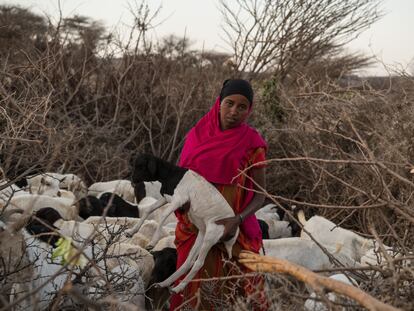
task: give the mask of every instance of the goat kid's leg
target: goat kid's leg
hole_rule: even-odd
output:
[[[205,236],[196,261],[195,262],[190,271],[182,281],[177,286],[172,289],[172,292],[176,293],[181,292],[194,277],[199,270],[203,267],[206,257],[211,248],[219,241],[222,236],[224,232],[224,226],[220,225],[211,225],[207,226]]]
[[[165,280],[157,284],[160,287],[166,287],[171,285],[172,284],[189,270],[193,264],[196,258],[203,243],[204,238],[204,234],[203,233],[199,231],[196,239],[193,246],[190,251],[184,263],[169,277]]]
[[[239,229],[237,229],[237,230],[234,237],[233,238],[229,240],[224,242],[224,245],[227,251],[230,260],[232,257],[232,250],[233,246],[235,243],[238,237],[239,233]]]
[[[165,198],[161,198],[153,204],[142,210],[142,215],[139,219],[138,223],[132,228],[128,230],[125,231],[125,235],[128,237],[132,237],[140,228],[144,222],[153,211],[159,208],[165,204],[167,202]]]
[[[156,244],[159,241],[162,228],[165,222],[169,215],[182,206],[182,204],[175,201],[172,201],[169,205],[163,212],[161,216],[161,218],[157,228],[150,242],[147,246],[146,248],[148,249],[152,249]]]

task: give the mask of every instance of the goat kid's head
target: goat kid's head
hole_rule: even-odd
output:
[[[132,165],[131,180],[133,184],[138,184],[145,181],[153,181],[158,180],[157,163],[157,158],[151,155],[147,154],[141,154],[137,156],[132,160]]]

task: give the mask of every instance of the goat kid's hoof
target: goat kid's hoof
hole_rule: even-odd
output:
[[[149,244],[144,248],[148,251],[151,251],[154,247],[154,245]],[[158,282],[157,284],[159,284]]]
[[[159,289],[164,287],[163,285],[162,287],[162,282],[160,283],[156,283],[152,286],[156,289]]]
[[[182,291],[183,289],[184,288],[180,285],[177,286],[173,288],[169,288],[169,292],[172,294],[176,294]]]
[[[132,238],[132,236],[133,236],[135,232],[134,232],[130,230],[126,230],[125,232],[125,236],[128,238]]]
[[[156,289],[160,289],[163,288],[167,289],[170,295],[175,294],[175,292],[174,292],[172,287],[166,284],[164,283],[166,282],[159,282],[161,283],[156,283],[152,286]]]

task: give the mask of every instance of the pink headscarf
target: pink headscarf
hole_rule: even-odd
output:
[[[261,147],[267,148],[267,144],[257,131],[245,123],[241,124],[237,127],[221,131],[219,118],[220,104],[220,98],[218,97],[212,109],[192,128],[188,134],[180,157],[179,166],[188,168],[198,173],[212,183],[227,184],[231,184],[233,177],[237,176],[242,165],[246,162],[249,150],[255,149]]]
[[[192,128],[188,134],[180,157],[179,166],[188,168],[200,174],[210,182],[221,184],[231,184],[233,178],[239,174],[239,170],[246,162],[249,151],[260,147],[267,148],[267,144],[257,131],[245,123],[233,128],[222,131],[220,127],[219,115],[220,105],[220,98],[217,98],[215,103],[211,110]],[[255,245],[261,245],[261,230],[255,215],[249,215],[243,222],[240,227],[246,236],[255,241]],[[241,210],[244,210],[254,196],[254,192],[250,191],[246,191],[244,201]],[[249,189],[253,189],[253,183],[247,178],[245,186]]]

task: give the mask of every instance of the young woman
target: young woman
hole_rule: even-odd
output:
[[[222,241],[229,239],[235,234],[236,229],[240,226],[240,233],[236,243],[233,248],[233,259],[229,261],[221,242],[211,249],[206,259],[204,267],[200,270],[195,279],[208,279],[200,281],[193,281],[181,293],[174,295],[171,299],[170,310],[189,310],[193,309],[208,310],[217,310],[229,307],[229,303],[234,303],[236,297],[248,295],[252,300],[253,309],[267,309],[266,302],[263,295],[261,278],[228,278],[224,281],[216,279],[224,276],[239,275],[250,271],[237,263],[237,257],[241,250],[248,250],[258,253],[262,243],[260,227],[254,213],[263,206],[264,196],[247,189],[255,189],[254,183],[244,175],[239,175],[240,171],[258,162],[264,161],[267,144],[256,130],[248,125],[246,121],[252,110],[253,102],[253,89],[248,81],[240,79],[231,79],[224,82],[220,94],[211,110],[191,129],[187,136],[181,155],[179,165],[194,170],[216,186],[232,207],[235,213],[234,217],[224,219],[217,222],[226,226]],[[186,259],[197,235],[197,229],[191,223],[185,212],[177,212],[178,223],[176,228],[177,268],[181,266]],[[246,174],[259,185],[265,188],[265,165],[251,167]]]

